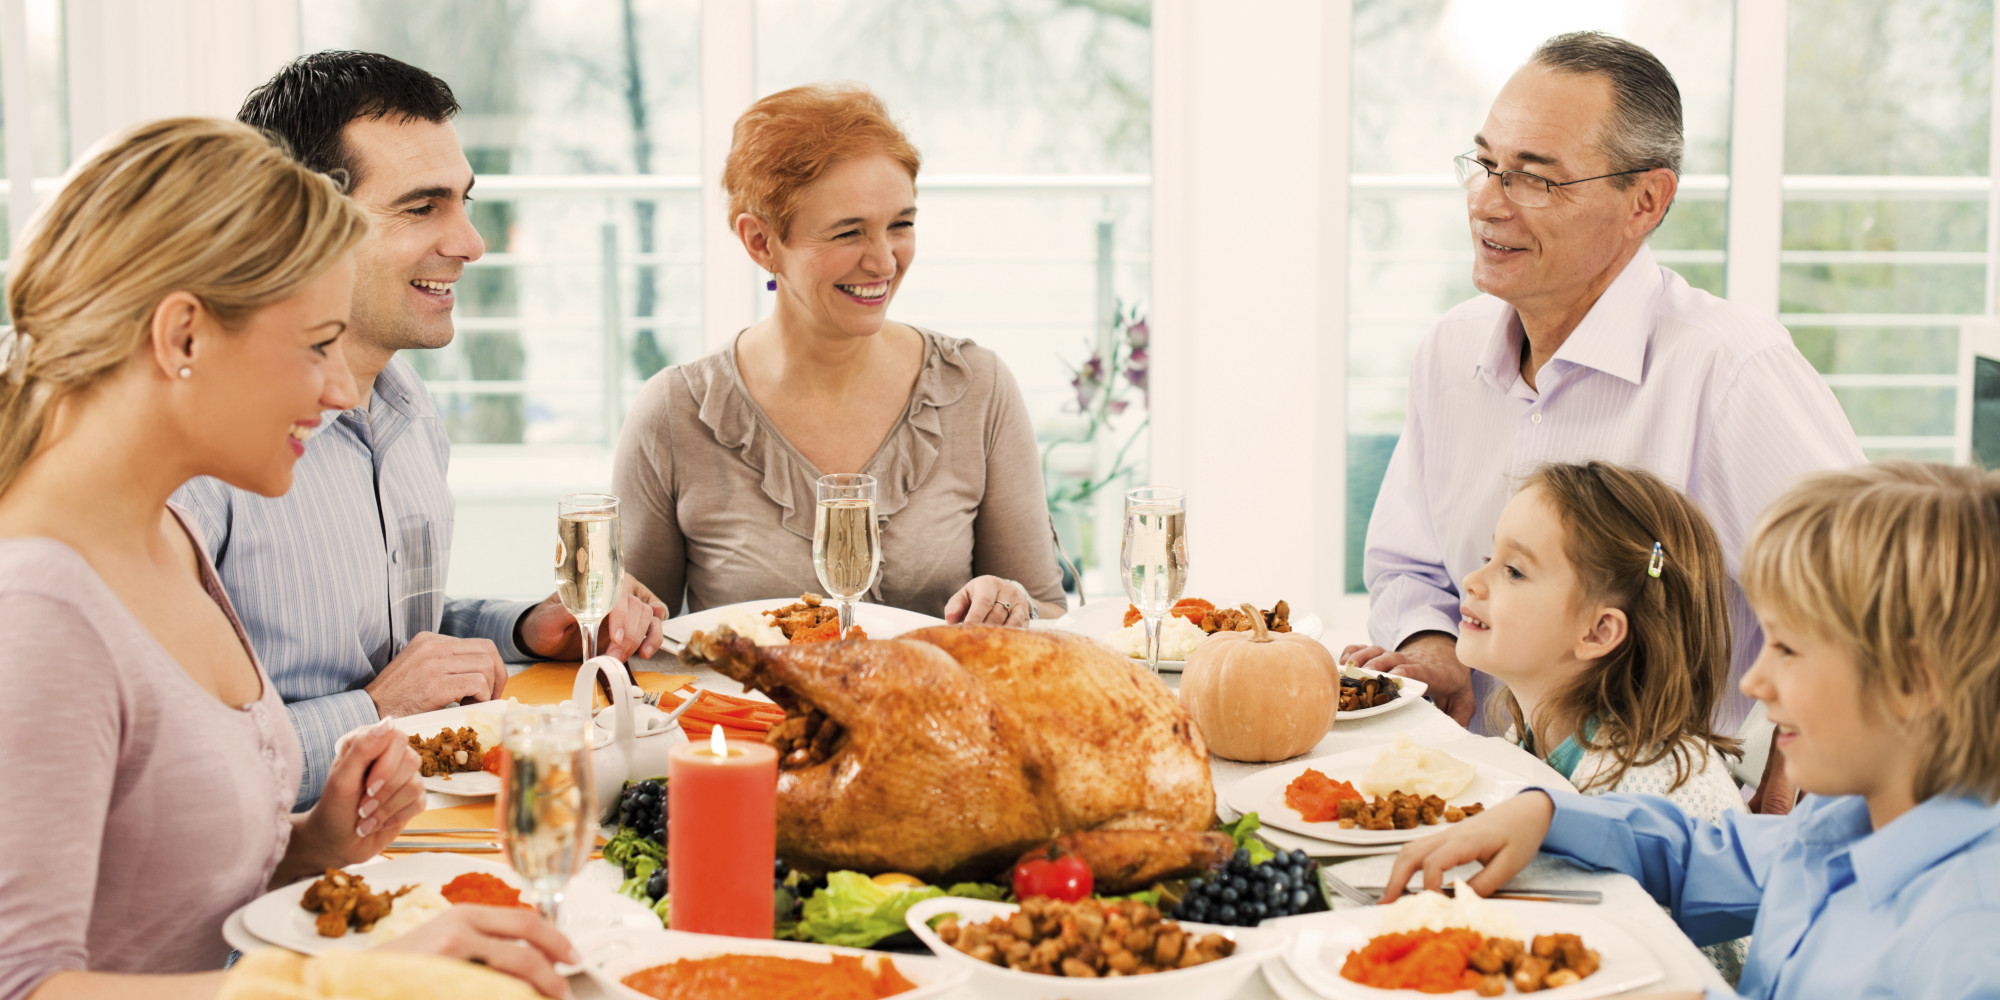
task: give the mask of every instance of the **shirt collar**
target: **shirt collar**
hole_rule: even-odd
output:
[[[1597,370],[1639,386],[1642,380],[1646,350],[1653,328],[1653,304],[1663,285],[1660,269],[1647,244],[1642,245],[1550,360]],[[1496,321],[1483,356],[1474,374],[1502,392],[1508,391],[1519,372],[1523,334],[1517,310],[1508,305]]]
[[[1889,900],[1913,879],[1971,843],[2000,829],[2000,805],[1988,806],[1975,797],[1937,796],[1918,804],[1914,809],[1854,844],[1850,855],[1856,879],[1874,906]]]

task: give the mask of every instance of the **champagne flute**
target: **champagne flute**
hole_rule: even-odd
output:
[[[511,866],[527,881],[526,897],[552,926],[556,925],[565,886],[587,859],[595,840],[593,786],[590,762],[590,713],[571,705],[558,706],[509,704],[501,719],[503,758],[499,811],[502,843]]]
[[[1170,487],[1147,486],[1126,492],[1120,564],[1125,593],[1141,614],[1146,636],[1146,657],[1149,670],[1158,674],[1160,628],[1164,617],[1183,592],[1188,570],[1185,533],[1185,493]]]
[[[864,474],[833,474],[820,477],[817,484],[817,508],[812,552],[815,570],[822,587],[837,601],[840,635],[844,639],[854,624],[853,602],[873,585],[879,569],[881,556],[879,530],[876,515],[877,484],[874,477]]]
[[[622,575],[622,548],[620,540],[619,501],[615,496],[597,493],[580,493],[563,496],[558,503],[558,548],[556,556],[555,581],[560,600],[577,621],[582,637],[583,660],[587,661],[596,655],[597,629],[615,602]]]

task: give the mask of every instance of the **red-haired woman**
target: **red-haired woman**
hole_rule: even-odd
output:
[[[734,230],[757,266],[771,273],[777,302],[769,317],[740,332],[728,349],[659,372],[642,388],[625,425],[615,458],[614,489],[622,498],[627,569],[673,606],[693,610],[817,589],[811,555],[816,481],[822,474],[862,472],[878,481],[883,569],[867,599],[957,621],[1023,625],[1035,614],[1060,615],[1065,608],[1032,427],[1014,377],[993,353],[970,342],[887,319],[887,309],[915,257],[915,181],[921,157],[872,93],[858,87],[806,86],[763,97],[738,120],[723,179]]]

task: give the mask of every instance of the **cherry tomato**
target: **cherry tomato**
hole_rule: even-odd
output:
[[[1012,887],[1017,898],[1040,896],[1073,902],[1091,896],[1094,885],[1093,876],[1087,864],[1076,855],[1060,853],[1052,846],[1048,854],[1031,858],[1017,865],[1012,873]]]

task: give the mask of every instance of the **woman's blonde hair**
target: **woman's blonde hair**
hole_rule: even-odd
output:
[[[2000,742],[1992,731],[2000,710],[2000,472],[1906,461],[1888,462],[1810,476],[1778,499],[1759,519],[1746,550],[1742,578],[1748,598],[1762,616],[1851,649],[1870,708],[1908,725],[1922,752],[1914,793],[1918,802],[1942,794],[1976,795],[1991,804],[2000,799]]]
[[[6,300],[19,336],[0,382],[0,494],[4,494],[36,448],[58,399],[87,390],[111,374],[148,342],[153,311],[170,292],[190,292],[225,328],[236,329],[256,310],[294,295],[367,235],[368,220],[331,180],[296,163],[278,142],[247,126],[216,118],[174,118],[142,124],[113,139],[75,170],[56,197],[33,219],[13,258]]]
[[[1561,522],[1566,553],[1586,602],[1615,607],[1627,616],[1627,637],[1538,712],[1545,719],[1565,719],[1576,725],[1579,746],[1611,754],[1614,766],[1600,770],[1590,784],[1615,787],[1629,768],[1648,766],[1672,756],[1676,788],[1702,770],[1708,748],[1740,756],[1739,742],[1715,731],[1711,719],[1730,681],[1731,641],[1724,563],[1716,533],[1693,501],[1648,471],[1596,462],[1543,465],[1528,477],[1522,488],[1539,487]],[[1523,735],[1533,731],[1514,696],[1503,689],[1498,697]],[[1650,573],[1656,543],[1662,552],[1659,576]],[[1598,723],[1594,732],[1584,732],[1588,720]]]

